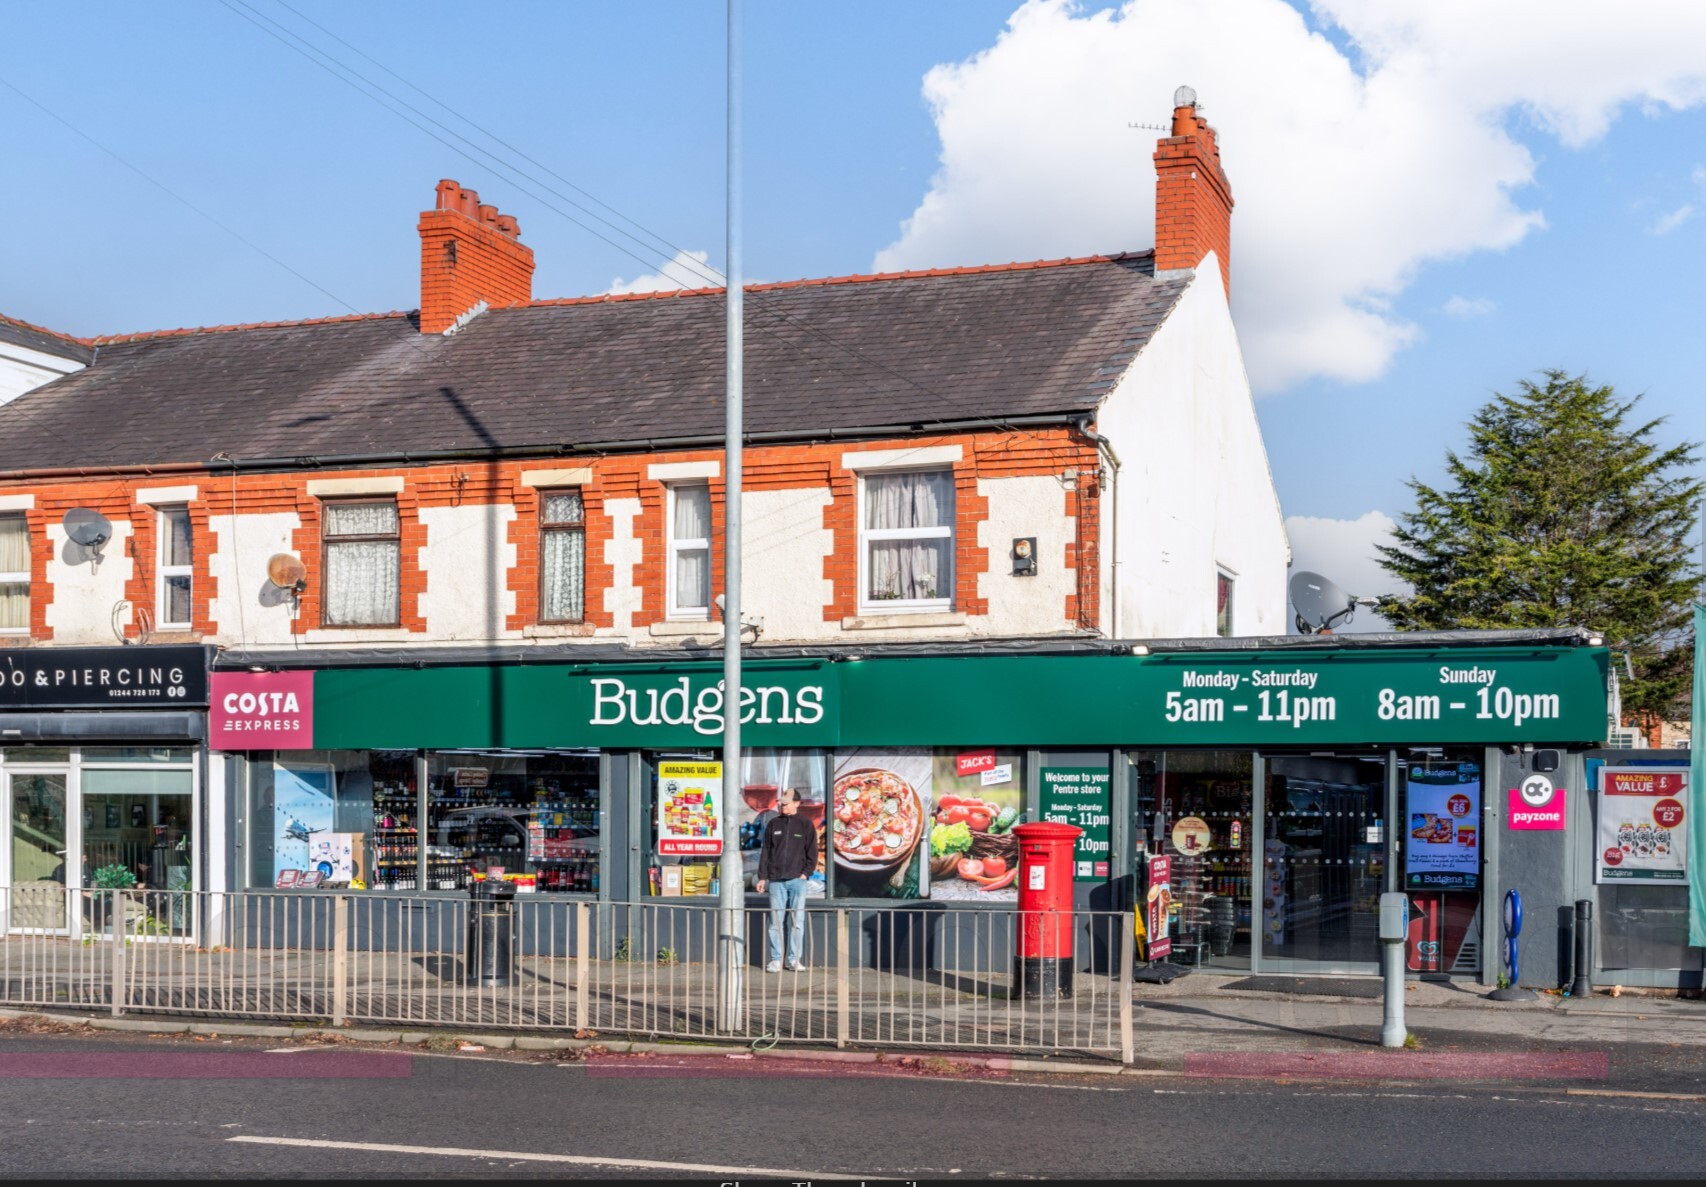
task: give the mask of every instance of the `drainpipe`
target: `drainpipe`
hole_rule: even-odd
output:
[[[1086,413],[1075,422],[1081,434],[1096,443],[1101,454],[1105,456],[1111,468],[1110,494],[1113,506],[1110,518],[1110,582],[1111,586],[1109,638],[1119,639],[1119,511],[1118,486],[1121,463],[1109,439],[1090,428],[1093,418]]]

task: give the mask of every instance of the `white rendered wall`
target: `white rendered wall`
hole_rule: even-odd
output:
[[[4,405],[22,394],[61,376],[84,368],[81,363],[9,343],[0,343],[0,405]]]
[[[633,526],[642,506],[638,498],[607,499],[603,507],[612,521],[612,536],[605,546],[605,562],[612,567],[612,585],[603,592],[605,612],[612,616],[613,633],[624,637],[633,634],[633,618],[641,609],[641,591],[634,580],[634,570],[641,558],[641,547]]]
[[[214,641],[231,645],[241,643],[258,647],[291,645],[291,605],[288,599],[270,606],[261,599],[278,600],[268,589],[267,562],[276,553],[294,553],[293,535],[300,525],[300,516],[294,512],[239,515],[234,521],[232,515],[210,515],[208,521],[214,549],[208,564],[216,586],[210,614],[218,630]]]
[[[1050,634],[1070,629],[1075,625],[1066,618],[1066,598],[1077,590],[1077,570],[1066,568],[1067,545],[1076,540],[1076,518],[1066,514],[1066,488],[1056,475],[979,479],[977,492],[988,500],[988,517],[978,525],[978,545],[987,552],[987,571],[978,577],[978,596],[987,600],[988,614],[970,619],[976,632],[1000,636]],[[1037,574],[1027,578],[1012,575],[1012,540],[1030,537],[1037,539]]]
[[[47,529],[54,550],[46,568],[46,579],[54,597],[44,616],[55,644],[113,646],[121,642],[113,628],[115,606],[126,598],[125,587],[133,574],[134,562],[128,553],[132,527],[128,520],[114,520],[111,539],[105,544],[98,568],[86,559],[74,564],[66,561],[67,538],[62,523],[51,523]],[[119,617],[121,625],[131,619],[128,607]]]
[[[833,551],[833,533],[824,526],[824,510],[832,500],[827,486],[796,489],[750,491],[743,493],[743,616],[761,616],[764,641],[819,639],[839,633],[839,627],[824,621],[824,611],[833,599],[833,584],[824,574],[824,561]]]
[[[1117,631],[1124,638],[1206,637],[1215,635],[1216,569],[1221,565],[1235,574],[1233,635],[1284,634],[1289,544],[1218,267],[1212,255],[1204,260],[1168,318],[1133,363],[1098,415],[1098,429],[1113,442],[1123,464],[1119,479],[1119,535],[1103,565],[1119,560]]]
[[[507,588],[508,572],[517,562],[516,547],[508,541],[508,524],[516,518],[514,505],[466,504],[460,506],[422,507],[418,515],[427,533],[419,562],[428,579],[419,603],[428,636],[435,641],[481,642],[519,636],[520,632],[505,630],[506,619],[515,612],[516,595]]]

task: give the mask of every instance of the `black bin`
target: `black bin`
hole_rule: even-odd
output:
[[[470,885],[470,902],[464,966],[466,984],[487,987],[509,987],[515,984],[513,954],[515,885],[501,879],[488,878]]]

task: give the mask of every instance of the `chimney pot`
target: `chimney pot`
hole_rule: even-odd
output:
[[[457,198],[461,190],[459,183],[452,179],[443,179],[438,182],[436,189],[436,208],[441,210],[454,209]]]
[[[461,213],[471,218],[476,218],[479,200],[477,191],[464,188],[459,191],[456,209]]]
[[[486,204],[482,204],[477,207],[479,221],[486,224],[494,224],[498,216],[498,210],[494,205]]]
[[[497,227],[507,238],[518,239],[519,235],[519,225],[517,219],[512,216],[499,214],[494,223]]]

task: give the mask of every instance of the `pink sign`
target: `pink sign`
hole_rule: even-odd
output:
[[[1508,794],[1508,825],[1512,831],[1561,831],[1565,829],[1566,791],[1560,787],[1551,787],[1548,781],[1532,779],[1521,788],[1510,788]]]
[[[993,748],[960,753],[956,757],[956,775],[960,777],[994,770],[996,766],[996,753]]]
[[[216,672],[211,674],[210,707],[210,746],[215,750],[312,749],[313,673],[306,670],[274,673]]]

